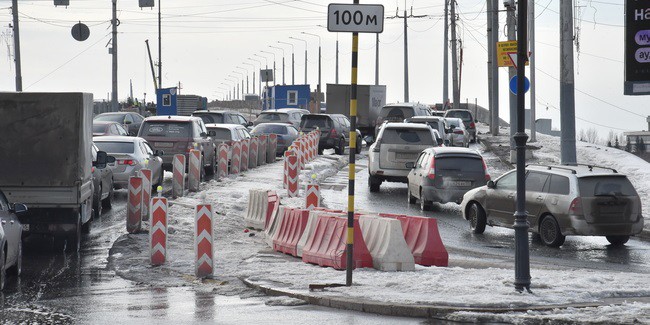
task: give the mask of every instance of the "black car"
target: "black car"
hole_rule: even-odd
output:
[[[192,116],[196,116],[201,118],[205,124],[238,124],[246,127],[254,125],[252,122],[248,122],[244,116],[240,113],[235,111],[215,110],[197,110],[192,113]]]
[[[345,148],[349,144],[350,122],[346,116],[341,114],[306,114],[301,117],[300,129],[303,133],[307,133],[319,128],[321,132],[321,136],[319,140],[319,155],[325,149],[335,149],[336,154],[343,155]],[[357,129],[357,140],[356,153],[361,153],[361,133]]]
[[[143,115],[133,112],[111,112],[109,113],[103,113],[98,115],[94,117],[93,121],[103,121],[116,122],[124,125],[128,132],[129,136],[136,136],[144,119]]]
[[[101,166],[97,164],[97,157],[101,154],[106,155],[104,151],[99,151],[95,144],[92,145],[93,165],[92,169],[93,183],[93,218],[98,218],[102,212],[102,208],[111,209],[114,193],[114,183],[112,170],[105,165]],[[111,163],[115,162],[115,158],[111,156],[107,156],[107,162]],[[91,224],[87,223],[83,226]]]

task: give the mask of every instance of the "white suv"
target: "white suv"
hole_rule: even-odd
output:
[[[379,131],[376,142],[371,145],[369,149],[369,179],[368,184],[371,192],[378,192],[380,186],[383,181],[406,183],[408,174],[411,169],[406,166],[407,163],[416,161],[421,151],[433,147],[442,146],[443,140],[437,131],[432,129],[426,124],[402,123],[384,123]]]

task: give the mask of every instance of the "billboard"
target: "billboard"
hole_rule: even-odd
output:
[[[650,95],[650,2],[638,0],[626,0],[625,5],[625,76],[624,95]]]

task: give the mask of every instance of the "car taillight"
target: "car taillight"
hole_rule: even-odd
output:
[[[435,157],[432,157],[431,159],[430,168],[427,176],[429,179],[434,180],[436,175],[435,174]]]
[[[475,123],[474,122],[470,122],[469,127],[470,128],[475,128]]]
[[[94,173],[96,169],[96,168],[94,165],[91,169],[91,172]]]
[[[124,160],[118,160],[118,164],[123,165],[127,165],[132,166],[136,164],[137,163],[133,160],[131,159],[128,159]]]
[[[336,129],[332,128],[334,129],[331,129],[330,134],[330,138],[336,138],[338,137]]]
[[[573,215],[583,215],[583,210],[581,200],[579,197],[577,197],[572,200],[572,201],[569,208],[569,213]]]
[[[488,172],[487,167],[487,166],[484,160],[482,158],[482,162],[485,175],[485,180],[487,181],[491,180],[491,177]]]
[[[465,133],[461,130],[459,129],[457,129],[452,133],[462,135]]]

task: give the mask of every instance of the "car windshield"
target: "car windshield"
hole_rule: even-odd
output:
[[[267,122],[276,121],[285,121],[289,118],[287,113],[263,113],[261,114],[260,114],[257,120],[260,121],[269,121]]]
[[[584,197],[599,196],[637,196],[636,192],[633,186],[627,178],[628,177],[616,176],[599,176],[597,177],[587,177],[579,178],[578,184],[579,182],[580,195]]]
[[[98,150],[104,151],[109,154],[126,153],[124,154],[134,153],[134,147],[135,149],[134,143],[130,142],[95,142],[95,145],[100,149]]]
[[[464,111],[460,110],[462,111],[449,111],[446,113],[446,117],[451,117],[460,118],[465,122],[470,121],[472,120],[471,115],[472,114],[468,111]]]
[[[114,122],[123,123],[125,118],[124,115],[118,114],[100,114],[94,118],[94,120],[99,121],[107,121]]]
[[[107,127],[107,125],[105,124],[93,124],[93,133],[104,133],[106,131]]]
[[[435,165],[436,169],[441,171],[444,170],[466,172],[483,172],[483,164],[481,158],[459,157],[441,157],[435,159]]]
[[[384,106],[381,110],[379,115],[384,117],[388,120],[402,121],[403,120],[414,116],[414,111],[412,107],[388,106]]]
[[[190,137],[191,131],[191,124],[183,122],[146,122],[142,127],[142,136],[167,137]]]
[[[287,134],[287,128],[286,126],[278,125],[260,124],[253,129],[251,133],[254,134]]]
[[[230,129],[220,128],[208,128],[209,131],[213,131],[217,134],[213,137],[213,139],[222,140],[232,140],[232,133]]]
[[[331,120],[326,116],[303,116],[300,127],[305,128],[329,128],[330,126],[329,120]]]
[[[221,124],[219,123],[224,123],[224,115],[219,113],[194,113],[191,115],[196,116],[201,118],[205,124],[212,123],[216,123]]]
[[[406,144],[429,145],[434,145],[434,140],[432,134],[429,130],[419,129],[409,129],[393,128],[385,129],[382,138],[382,143],[391,144]]]

